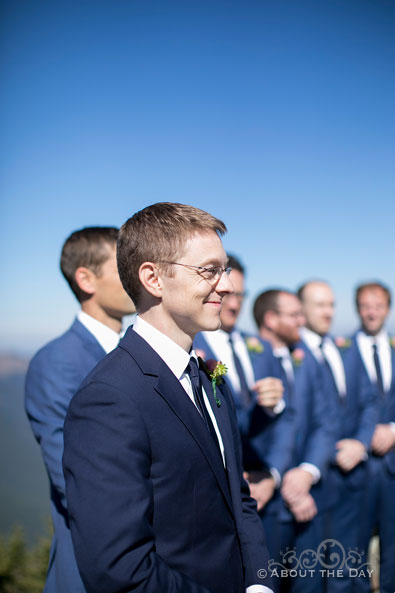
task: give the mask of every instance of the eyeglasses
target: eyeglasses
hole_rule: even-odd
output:
[[[232,269],[231,267],[215,266],[210,267],[198,266],[180,263],[176,262],[162,261],[157,263],[163,263],[171,265],[177,265],[193,269],[206,280],[210,282],[210,283],[214,283],[219,281],[224,272],[228,277]]]

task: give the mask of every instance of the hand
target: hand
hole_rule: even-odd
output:
[[[263,479],[258,482],[254,483],[249,483],[250,492],[251,496],[257,501],[257,510],[260,511],[267,503],[272,497],[274,493],[275,489],[275,481],[273,477],[268,477]],[[248,482],[249,476],[247,472],[243,475]]]
[[[358,439],[341,439],[336,444],[336,448],[338,451],[336,455],[336,463],[343,471],[348,472],[355,468],[363,459],[366,453],[365,447]]]
[[[285,501],[291,506],[301,502],[308,494],[312,484],[313,477],[310,472],[298,467],[287,471],[283,478],[281,493]]]
[[[257,397],[257,402],[260,406],[269,408],[273,409],[276,405],[283,397],[284,388],[281,380],[277,378],[271,377],[267,377],[259,380],[252,386],[252,390],[256,391]]]
[[[380,456],[385,455],[389,451],[395,446],[395,435],[390,425],[388,424],[378,424],[375,429],[373,436],[371,445],[373,452]]]
[[[312,494],[308,494],[296,504],[289,507],[294,517],[297,522],[306,522],[312,520],[317,513],[317,508],[314,499],[311,495]]]

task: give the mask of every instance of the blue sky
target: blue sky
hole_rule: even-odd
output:
[[[0,349],[30,353],[71,324],[77,305],[60,274],[58,264],[61,245],[71,231],[89,225],[120,225],[134,212],[155,201],[177,201],[196,205],[223,219],[229,228],[225,248],[239,256],[247,266],[249,295],[240,324],[246,329],[253,329],[250,312],[253,299],[264,288],[281,285],[292,289],[311,276],[330,280],[335,290],[338,304],[334,330],[339,333],[350,332],[357,323],[353,307],[353,290],[356,283],[378,277],[394,289],[395,157],[395,2],[387,0],[240,0],[152,1],[148,0],[82,1],[5,0],[1,7],[1,83],[0,114],[2,127],[0,177],[1,314]],[[395,317],[391,316],[390,327],[395,331]]]

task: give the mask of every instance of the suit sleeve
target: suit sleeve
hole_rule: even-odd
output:
[[[290,403],[288,402],[283,412],[272,420],[273,421],[262,431],[251,439],[251,445],[261,460],[263,465],[269,470],[275,468],[279,473],[281,477],[290,466],[292,459],[294,440],[295,427],[294,418],[295,412]]]
[[[152,484],[150,478],[151,456],[149,435],[146,430],[143,417],[137,406],[130,401],[130,394],[122,393],[112,386],[97,382],[87,384],[72,400],[65,423],[65,448],[63,460],[71,530],[78,566],[88,593],[115,593],[132,591],[138,593],[162,592],[167,593],[210,593],[206,588],[193,582],[184,575],[169,567],[155,551],[155,536],[153,530],[154,501]]]
[[[312,373],[309,407],[306,412],[312,416],[311,429],[304,450],[303,462],[312,464],[318,468],[322,476],[326,473],[334,447],[336,436],[336,420],[334,408],[331,404],[331,395],[325,383],[323,375],[317,367]],[[299,397],[305,397],[304,393],[299,392]],[[305,406],[299,404],[300,409],[305,409]],[[296,401],[294,407],[298,406]],[[296,440],[299,434],[296,434]]]
[[[26,412],[36,439],[40,445],[44,462],[51,481],[51,485],[57,492],[60,502],[64,508],[66,507],[65,486],[62,468],[63,440],[63,426],[69,402],[81,382],[81,378],[72,362],[67,362],[55,352],[50,350],[43,350],[32,360],[26,377],[25,390],[25,404]]]
[[[256,394],[253,392],[253,402],[249,411],[249,421],[248,430],[250,437],[254,437],[255,435],[259,434],[273,423],[276,423],[279,417],[284,414],[284,407],[278,414],[270,409],[264,408],[256,403]],[[271,351],[265,349],[262,354],[251,354],[251,360],[254,372],[255,379],[257,380],[269,377],[281,379],[285,388],[282,373],[281,364]],[[284,394],[284,402],[287,402],[288,396],[287,391]]]

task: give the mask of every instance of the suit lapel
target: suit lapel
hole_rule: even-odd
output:
[[[232,506],[224,468],[221,457],[218,453],[216,444],[214,443],[203,419],[196,408],[175,376],[163,361],[159,371],[158,381],[155,389],[161,397],[165,399],[173,411],[183,423],[197,443],[205,456],[216,478],[231,512],[232,512]],[[222,436],[221,426],[219,426],[220,431]]]
[[[175,414],[185,426],[200,448],[211,468],[216,478],[231,513],[233,512],[229,490],[221,457],[218,453],[217,448],[201,416],[176,377],[157,353],[153,350],[149,344],[130,327],[121,341],[119,347],[127,351],[134,359],[140,368],[143,374],[158,377],[155,390],[167,403]],[[221,431],[221,420],[219,426]],[[227,439],[226,435],[224,445]]]
[[[83,343],[85,349],[98,361],[102,359],[106,355],[105,351],[90,331],[76,318],[70,329],[77,334]]]

